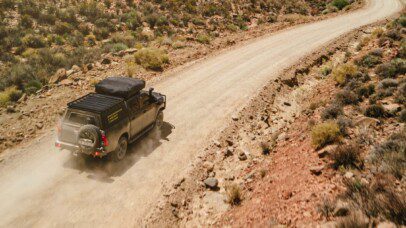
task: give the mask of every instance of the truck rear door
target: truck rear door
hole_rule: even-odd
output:
[[[68,110],[64,117],[62,121],[61,130],[61,132],[59,138],[60,141],[72,144],[76,144],[77,142],[78,133],[81,126],[88,124],[91,124],[100,127],[100,119],[98,115],[96,114],[86,112],[78,110]]]

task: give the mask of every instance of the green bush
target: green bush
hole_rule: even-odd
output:
[[[32,28],[33,24],[33,19],[28,15],[22,15],[19,23],[21,27],[29,29]]]
[[[371,68],[381,63],[382,63],[381,57],[376,55],[370,54],[366,54],[368,55],[363,56],[360,60],[356,61],[357,65],[365,67]]]
[[[134,55],[134,59],[136,63],[147,69],[158,71],[159,71],[163,70],[163,66],[168,63],[169,63],[169,58],[167,54],[163,51],[159,49],[155,48],[142,48],[142,49],[135,53]]]
[[[128,49],[128,46],[123,43],[116,43],[112,44],[108,44],[104,46],[104,51],[107,52],[113,52],[113,53]]]
[[[43,37],[39,35],[29,34],[22,38],[22,42],[25,46],[33,48],[41,48],[46,46],[46,43]]]
[[[56,22],[54,26],[54,30],[56,34],[62,35],[67,34],[73,31],[74,30],[73,26],[66,22]]]
[[[341,135],[340,130],[338,124],[332,121],[327,121],[329,122],[322,123],[317,125],[313,127],[311,133],[312,143],[316,148],[320,148],[324,146],[335,142],[338,141]]]
[[[210,42],[210,37],[206,34],[199,34],[196,39],[197,39],[198,42],[204,44],[210,44],[211,40]]]
[[[334,0],[330,3],[334,6],[340,10],[341,10],[345,7],[350,4],[348,0]]]
[[[42,88],[42,83],[40,81],[36,80],[31,80],[31,81],[26,84],[25,83],[24,90],[27,94],[32,94],[36,92]]]

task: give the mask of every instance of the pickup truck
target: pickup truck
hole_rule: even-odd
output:
[[[102,157],[108,155],[115,161],[119,161],[123,159],[127,152],[128,144],[133,142],[153,129],[162,127],[163,121],[163,111],[166,107],[166,96],[159,93],[154,92],[152,88],[147,91],[143,90],[145,87],[145,81],[137,79],[122,77],[111,77],[101,81],[95,85],[95,93],[90,93],[82,97],[67,104],[67,108],[57,128],[57,139],[55,145],[62,150],[65,149],[69,150],[75,155],[91,155],[95,157]]]

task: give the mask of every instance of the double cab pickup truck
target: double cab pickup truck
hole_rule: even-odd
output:
[[[56,147],[69,150],[75,155],[90,155],[96,157],[102,157],[108,155],[115,161],[119,161],[123,159],[127,152],[128,144],[133,142],[149,132],[151,130],[162,126],[164,117],[163,112],[166,107],[166,96],[156,92],[152,88],[147,91],[143,90],[145,87],[145,81],[126,77],[111,77],[101,81],[95,85],[95,92],[84,96],[67,104],[67,107],[57,128],[57,134]]]

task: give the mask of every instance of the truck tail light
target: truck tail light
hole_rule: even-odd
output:
[[[101,132],[101,137],[103,144],[103,146],[108,146],[109,145],[108,142],[107,138],[104,131]]]
[[[58,137],[59,135],[60,137],[62,130],[62,126],[60,125],[62,125],[60,121],[59,121],[56,127]]]

